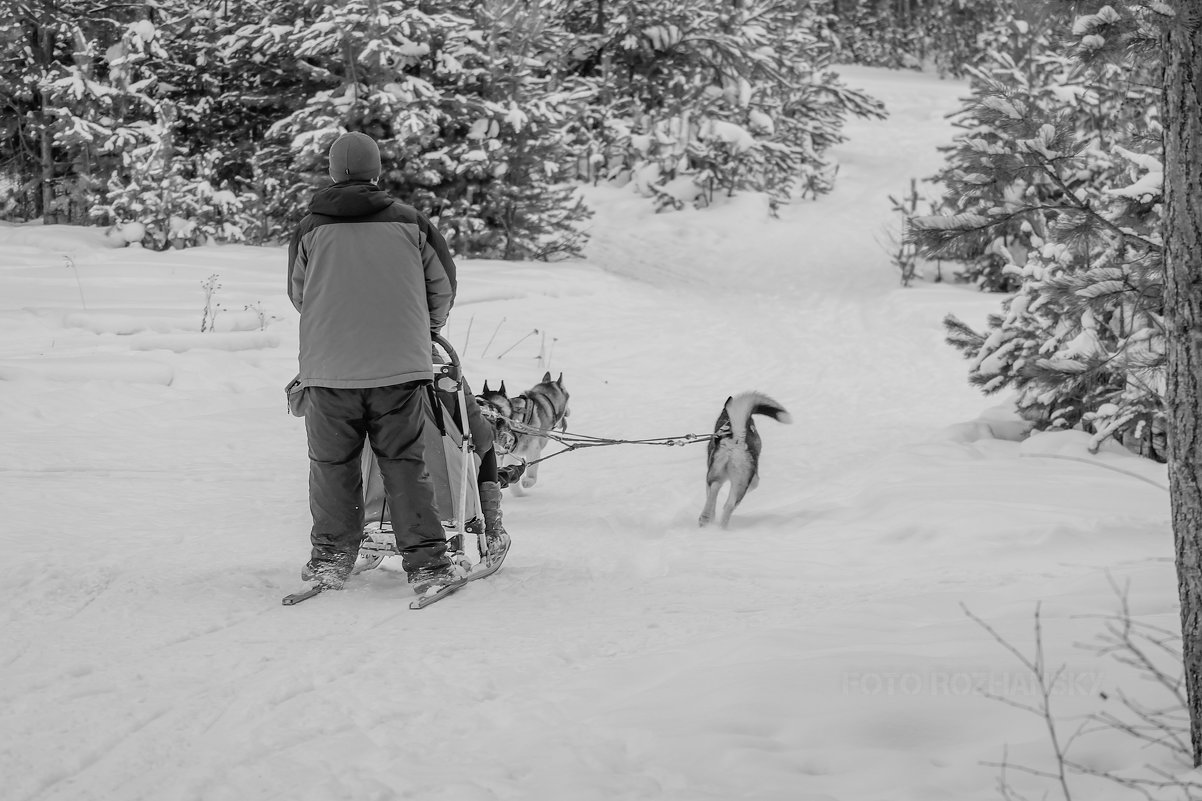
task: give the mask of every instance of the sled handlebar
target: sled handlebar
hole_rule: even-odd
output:
[[[462,387],[462,370],[459,356],[449,341],[438,333],[432,333],[434,363],[434,381],[437,388],[446,392],[456,392]],[[446,354],[446,361],[439,363],[439,349]]]
[[[432,343],[446,354],[449,362],[458,372],[460,367],[460,360],[459,356],[449,341],[439,333],[432,333]]]

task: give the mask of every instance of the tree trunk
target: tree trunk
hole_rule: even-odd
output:
[[[610,102],[612,75],[612,60],[611,49],[605,39],[606,29],[608,23],[605,13],[605,0],[598,0],[595,32],[598,38],[598,42],[602,48],[600,64],[601,76],[601,87],[599,95],[600,104],[604,107]]]
[[[41,106],[39,111],[40,133],[41,189],[40,193],[43,224],[52,224],[58,221],[53,217],[55,166],[54,162],[51,105],[49,92],[43,88],[40,92],[40,100]],[[54,32],[49,22],[42,22],[38,31],[38,36],[41,53],[41,62],[48,70],[54,59]]]
[[[41,180],[41,207],[43,223],[47,225],[57,222],[52,213],[54,202],[54,188],[55,168],[53,155],[51,122],[49,112],[49,99],[47,91],[41,91],[41,119],[40,142]]]
[[[1181,610],[1185,680],[1189,706],[1193,763],[1202,766],[1202,33],[1189,13],[1193,0],[1177,1],[1177,22],[1165,35],[1163,88],[1165,189],[1165,268],[1167,347],[1167,374],[1166,400],[1169,424],[1169,473],[1179,595]]]

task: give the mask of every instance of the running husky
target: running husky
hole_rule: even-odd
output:
[[[718,492],[724,483],[729,482],[730,486],[719,524],[726,529],[732,513],[747,491],[758,486],[758,463],[761,450],[761,439],[752,419],[753,414],[765,415],[783,423],[792,423],[791,416],[778,402],[758,392],[749,392],[728,398],[715,424],[714,435],[709,444],[707,455],[707,498],[699,519],[699,525],[706,526],[713,520]]]
[[[499,452],[506,452],[525,463],[538,459],[548,440],[547,436],[533,433],[526,429],[537,429],[541,431],[565,430],[568,413],[569,394],[564,385],[562,372],[555,380],[548,371],[540,383],[523,393],[513,397],[508,396],[503,381],[499,390],[490,390],[486,382],[477,400],[485,408],[491,410]],[[520,482],[522,488],[529,489],[537,483],[539,463],[535,462],[527,468]]]

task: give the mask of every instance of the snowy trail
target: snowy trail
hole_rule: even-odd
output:
[[[538,487],[504,503],[515,545],[504,571],[421,613],[407,610],[408,591],[388,564],[347,588],[290,609],[279,605],[308,553],[303,424],[283,413],[282,386],[295,370],[296,318],[281,290],[282,250],[227,247],[165,255],[103,249],[92,231],[49,238],[33,227],[0,228],[0,423],[0,502],[7,585],[0,607],[0,774],[13,801],[329,799],[991,799],[1001,744],[1038,765],[1041,732],[1015,710],[971,692],[968,677],[1012,681],[1014,665],[958,608],[962,601],[1017,639],[1029,636],[1033,602],[1044,598],[1053,656],[1070,661],[1083,690],[1060,699],[1072,710],[1090,702],[1098,670],[1071,651],[1082,611],[1109,607],[1106,571],[1152,586],[1172,587],[1165,493],[1128,475],[1040,456],[1080,452],[1073,437],[1020,444],[981,437],[971,422],[991,403],[967,388],[961,360],[941,343],[944,311],[980,318],[997,300],[946,286],[899,292],[878,240],[890,217],[885,195],[934,170],[958,87],[919,75],[848,69],[848,82],[883,96],[895,122],[852,122],[836,193],[768,220],[746,204],[716,213],[650,216],[642,201],[600,189],[596,244],[586,264],[465,263],[448,337],[463,352],[469,381],[528,388],[548,369],[566,375],[573,432],[628,438],[707,433],[727,394],[760,388],[790,408],[793,425],[763,422],[762,483],[736,512],[729,533],[695,526],[703,494],[704,448],[624,446],[576,451],[546,461]],[[200,282],[218,272],[223,283],[217,334],[199,334]],[[1172,617],[1172,593],[1145,593],[1139,611]],[[1157,466],[1105,453],[1112,464],[1158,479]],[[917,692],[881,690],[892,680],[918,682]],[[61,255],[78,265],[79,287]]]
[[[690,285],[719,291],[787,295],[797,303],[813,296],[854,295],[853,301],[864,304],[863,293],[882,294],[892,289],[887,255],[898,225],[887,198],[906,194],[911,178],[928,179],[943,165],[935,144],[948,144],[954,131],[945,116],[967,92],[965,83],[932,79],[915,82],[910,75],[843,65],[837,69],[844,83],[885,101],[888,120],[849,118],[843,128],[848,141],[830,151],[839,169],[834,190],[817,201],[802,201],[781,210],[779,220],[770,219],[764,198],[744,196],[709,210],[654,214],[652,205],[631,200],[625,190],[597,188],[586,196],[606,200],[606,215],[594,225],[587,253],[591,262],[611,272],[678,291]]]

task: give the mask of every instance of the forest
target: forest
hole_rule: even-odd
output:
[[[480,0],[476,2],[377,0],[224,0],[112,3],[105,0],[11,0],[0,7],[0,104],[0,219],[103,225],[156,250],[215,242],[278,243],[304,212],[296,197],[325,181],[324,152],[340,131],[361,130],[380,141],[386,167],[380,185],[440,222],[457,254],[508,259],[552,259],[579,255],[588,212],[573,189],[584,181],[629,184],[659,210],[711,204],[715,196],[763,192],[768,210],[830,191],[837,174],[827,155],[848,115],[884,115],[881,103],[839,80],[838,63],[926,69],[957,77],[1004,33],[1012,6],[977,0],[727,0],[712,4],[684,4],[662,0]]]

